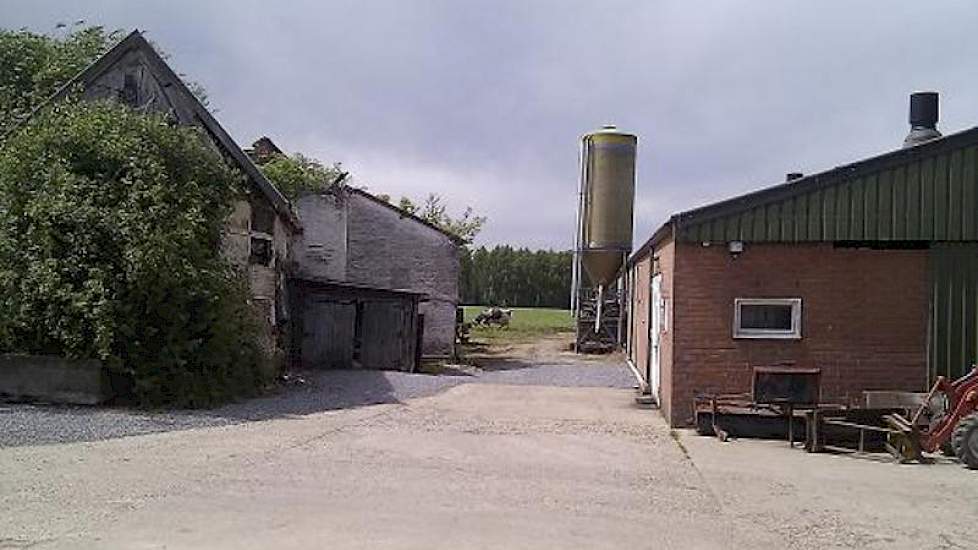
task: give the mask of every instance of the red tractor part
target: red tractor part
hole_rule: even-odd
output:
[[[909,420],[898,414],[892,414],[885,417],[890,427],[898,431],[892,439],[891,445],[903,458],[921,460],[921,452],[933,453],[949,446],[953,453],[969,468],[978,470],[978,366],[973,366],[972,371],[952,382],[939,375],[924,401]],[[935,417],[927,427],[920,427],[920,419],[928,412],[933,413],[932,402],[942,397],[946,404],[943,414]]]

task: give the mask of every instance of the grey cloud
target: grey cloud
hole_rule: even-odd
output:
[[[441,191],[459,208],[468,204],[491,218],[481,242],[566,247],[572,243],[579,135],[607,121],[640,134],[636,242],[641,242],[671,213],[778,182],[787,171],[813,172],[897,147],[906,131],[906,96],[913,89],[934,88],[942,92],[942,130],[951,131],[978,124],[978,81],[971,61],[978,56],[978,8],[967,2],[532,2],[528,1],[250,2],[94,2],[82,4],[0,0],[0,22],[47,31],[56,21],[80,18],[114,27],[141,27],[171,53],[175,67],[207,86],[220,118],[241,143],[267,133],[288,150],[302,150],[329,161],[341,160],[375,191],[396,195]]]

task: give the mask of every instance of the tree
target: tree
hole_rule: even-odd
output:
[[[32,33],[26,30],[12,31],[0,29],[0,138],[28,117],[34,108],[48,98],[118,41],[121,36],[119,31],[107,31],[99,25],[81,28],[75,27],[62,37]]]
[[[197,129],[171,126],[162,116],[141,114],[113,103],[74,103],[69,101],[50,106],[12,134],[0,150],[0,315],[0,351],[101,359],[112,371],[132,377],[135,396],[141,404],[207,405],[253,391],[262,384],[263,354],[259,347],[257,318],[249,305],[246,281],[221,254],[222,237],[233,199],[243,196],[240,174],[228,167]]]
[[[515,249],[507,245],[500,245],[492,248],[480,247],[474,250],[463,249],[460,264],[460,290],[462,302],[467,304],[557,308],[566,309],[569,305],[572,253],[567,251]]]
[[[455,235],[467,242],[472,242],[481,230],[487,220],[484,216],[476,216],[472,207],[466,207],[461,216],[454,218],[447,213],[447,206],[441,196],[431,192],[420,206],[416,205],[411,199],[402,196],[398,205],[401,209],[441,228],[446,231]]]
[[[338,162],[328,166],[313,158],[298,153],[290,156],[283,155],[277,156],[261,165],[261,170],[270,181],[289,199],[293,200],[304,194],[313,193],[322,193],[331,185],[339,182],[341,176],[345,174]]]

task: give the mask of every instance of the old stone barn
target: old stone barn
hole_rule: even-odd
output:
[[[943,137],[935,130],[937,115],[936,95],[913,99],[928,108],[911,111],[912,132],[902,149],[808,176],[792,173],[785,183],[736,198],[677,214],[660,227],[627,263],[631,317],[628,329],[628,358],[661,405],[662,412],[673,427],[692,424],[695,394],[750,392],[752,367],[819,368],[823,402],[858,404],[867,390],[924,391],[937,375],[959,377],[975,362],[978,351],[978,127]]]
[[[288,365],[312,368],[364,368],[413,370],[422,356],[454,356],[455,313],[458,302],[459,238],[361,190],[339,185],[323,194],[304,196],[294,206],[260,171],[261,153],[282,154],[267,137],[257,145],[254,159],[237,145],[222,126],[138,30],[133,32],[67,84],[50,102],[60,101],[76,89],[84,100],[114,100],[140,111],[164,114],[172,123],[200,127],[217,152],[246,178],[246,198],[236,201],[222,240],[223,253],[247,274],[253,302],[264,315],[263,343],[282,369]]]
[[[287,364],[312,368],[365,368],[413,370],[421,356],[454,356],[455,309],[458,303],[458,238],[361,190],[342,186],[325,194],[302,197],[294,206],[280,193],[255,164],[282,152],[267,138],[255,144],[254,161],[235,142],[140,33],[135,31],[71,82],[82,87],[85,99],[114,99],[140,110],[164,113],[177,123],[202,127],[218,151],[248,179],[249,198],[237,202],[228,223],[224,241],[225,254],[248,274],[253,300],[265,315],[265,343]]]
[[[293,356],[299,365],[308,368],[378,368],[413,370],[421,357],[454,357],[456,310],[458,306],[459,246],[463,243],[458,237],[361,189],[343,185],[334,185],[324,192],[306,194],[296,199],[295,204],[303,229],[294,240],[292,284],[295,309],[300,312],[295,319]],[[282,152],[267,137],[253,144],[252,155],[262,161]]]
[[[206,108],[142,35],[139,31],[134,31],[71,81],[49,101],[59,101],[72,91],[80,88],[84,100],[110,100],[122,102],[139,111],[161,113],[174,123],[202,128],[213,146],[227,162],[239,170],[247,181],[247,197],[236,202],[224,236],[224,253],[239,267],[247,273],[253,301],[265,315],[264,338],[266,347],[281,359],[287,347],[289,310],[289,302],[286,296],[287,271],[293,234],[299,229],[299,222],[289,202],[267,179]]]

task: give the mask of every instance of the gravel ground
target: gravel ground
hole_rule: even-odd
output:
[[[401,549],[430,548],[682,548],[686,550],[725,548],[782,548],[770,537],[759,536],[725,520],[695,468],[674,441],[659,415],[633,406],[631,389],[471,383],[458,385],[423,399],[202,430],[188,430],[80,444],[24,446],[0,450],[0,548],[62,549],[89,548],[247,549],[362,548]]]
[[[0,447],[91,441],[166,431],[218,426],[258,420],[264,420],[381,403],[396,403],[408,399],[431,395],[450,387],[466,383],[481,383],[581,387],[632,388],[634,381],[625,365],[618,361],[575,358],[565,355],[535,358],[496,358],[482,362],[484,368],[466,367],[450,368],[437,375],[376,371],[322,371],[308,377],[305,384],[283,387],[273,395],[202,411],[181,411],[157,413],[94,407],[17,404],[0,404]]]

